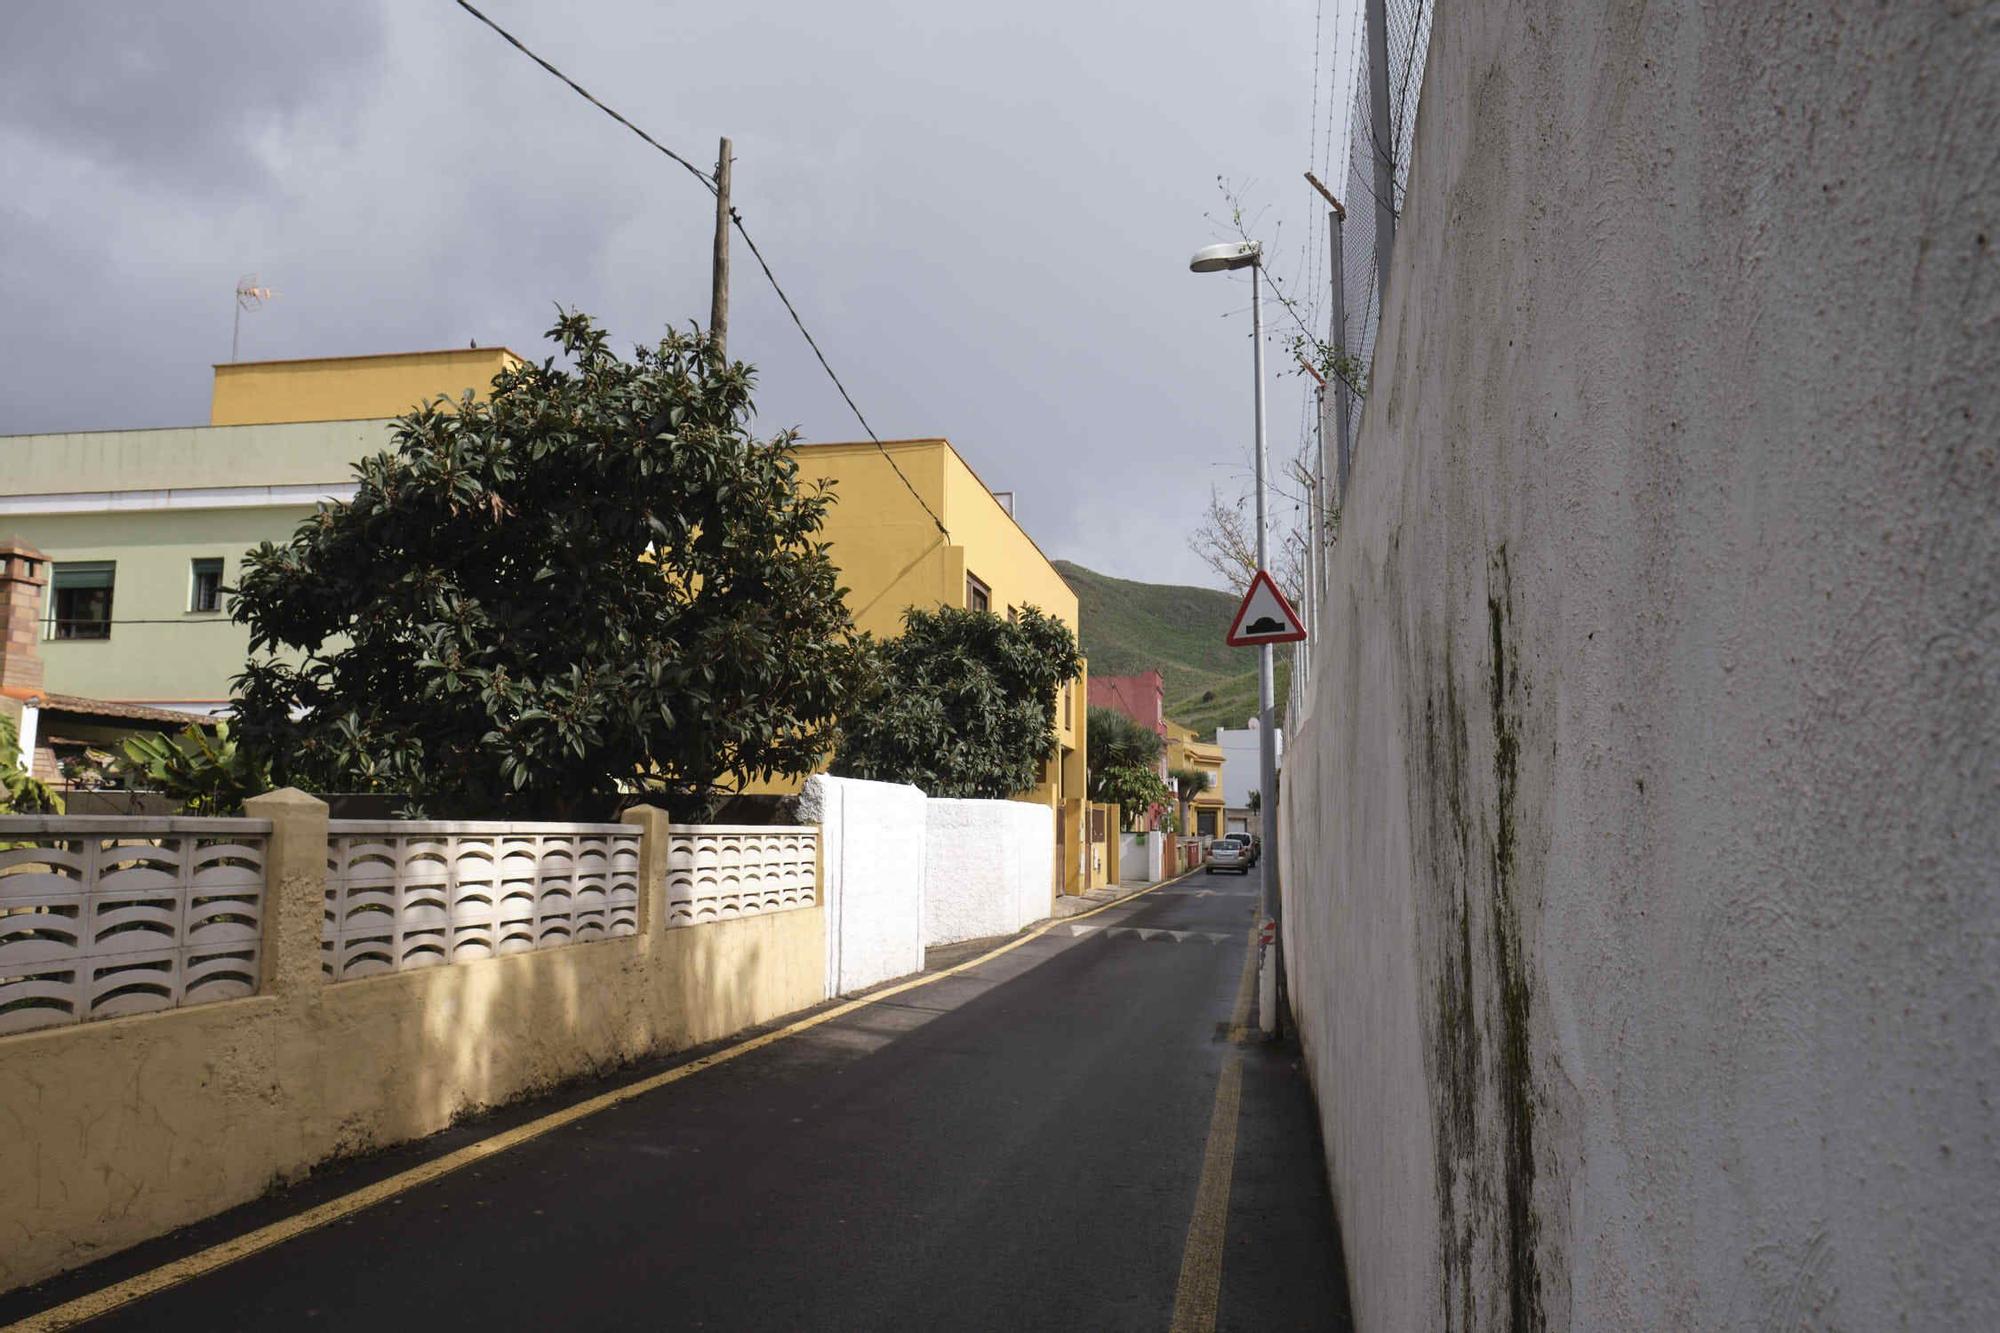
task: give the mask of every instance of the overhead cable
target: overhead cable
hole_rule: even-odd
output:
[[[870,424],[831,365],[743,223],[740,213],[732,206],[729,218],[812,352],[871,441],[948,542],[951,535],[942,520],[908,478]],[[454,0],[462,8],[594,106],[692,174],[713,195],[720,193],[714,177],[662,144],[546,60],[466,0]]]

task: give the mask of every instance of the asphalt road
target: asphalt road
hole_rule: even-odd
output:
[[[115,1311],[90,1328],[149,1330],[287,1329],[1168,1329],[1188,1263],[1218,1267],[1214,1327],[1247,1330],[1348,1329],[1345,1283],[1313,1111],[1293,1049],[1233,1043],[1229,1032],[1260,882],[1255,875],[1195,876],[1052,932],[954,977],[904,993],[613,1107],[377,1206]],[[519,1107],[389,1159],[331,1168],[308,1186],[0,1304],[0,1322],[124,1276],[411,1165],[408,1154],[434,1153],[550,1108]],[[1199,1192],[1214,1206],[1218,1085],[1242,1075],[1232,1157],[1219,1168],[1228,1195],[1205,1248],[1188,1240]]]

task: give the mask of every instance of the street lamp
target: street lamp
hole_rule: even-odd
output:
[[[1258,242],[1244,241],[1208,245],[1194,254],[1188,267],[1195,273],[1227,272],[1243,268],[1250,269],[1252,293],[1255,436],[1255,494],[1256,554],[1259,570],[1268,571],[1266,473],[1265,379],[1261,311],[1261,246]],[[1275,835],[1277,819],[1273,647],[1269,642],[1258,646],[1259,661],[1260,831],[1272,861],[1264,862],[1263,917],[1277,924],[1281,917]],[[1275,1032],[1276,1014],[1265,1014],[1264,1027]],[[1282,952],[1275,965],[1282,968]]]

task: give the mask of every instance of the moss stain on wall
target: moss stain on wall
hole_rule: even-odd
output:
[[[1492,845],[1493,939],[1499,1015],[1497,1080],[1502,1132],[1502,1176],[1505,1204],[1502,1238],[1509,1326],[1516,1330],[1541,1329],[1545,1324],[1537,1262],[1538,1223],[1534,1207],[1536,1106],[1529,1029],[1531,991],[1522,949],[1516,862],[1522,689],[1517,656],[1510,641],[1512,591],[1506,548],[1500,546],[1490,565],[1487,604],[1491,654],[1490,701],[1493,728],[1496,796]]]
[[[1520,676],[1507,553],[1503,547],[1492,556],[1487,573],[1487,701],[1492,729],[1492,781],[1480,770],[1456,667],[1462,658],[1449,631],[1435,636],[1442,648],[1421,653],[1428,686],[1423,701],[1424,770],[1413,796],[1430,918],[1420,926],[1429,958],[1428,1064],[1431,1071],[1439,1257],[1438,1305],[1447,1328],[1537,1330],[1546,1327],[1535,1198],[1537,1102],[1530,1025],[1533,987],[1522,938],[1519,854],[1521,737],[1527,689]]]

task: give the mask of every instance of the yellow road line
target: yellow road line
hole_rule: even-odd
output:
[[[1244,970],[1236,982],[1236,1009],[1230,1015],[1230,1026],[1237,1031],[1250,1027],[1250,1006],[1256,997],[1256,931],[1250,931],[1250,943],[1244,949]]]
[[[1179,876],[1075,915],[1054,919],[986,953],[935,973],[927,973],[847,1002],[673,1068],[620,1087],[474,1143],[360,1189],[6,1326],[0,1333],[52,1333],[75,1326],[362,1211],[391,1198],[619,1104],[908,991],[936,983],[1004,955],[1069,922],[1117,908],[1186,876]]]
[[[1242,1055],[1232,1052],[1225,1063],[1218,1084],[1193,1213],[1185,1241],[1171,1325],[1172,1333],[1208,1333],[1214,1327],[1218,1306],[1241,1093]],[[1231,1017],[1232,1039],[1239,1040],[1247,1027],[1256,980],[1257,932],[1251,931]]]
[[[1245,958],[1231,1019],[1231,1039],[1240,1042],[1246,1039],[1252,1006],[1255,997],[1257,982],[1258,930],[1254,928],[1250,931]]]
[[[1172,1333],[1209,1333],[1215,1326],[1223,1262],[1242,1080],[1242,1055],[1232,1051],[1221,1071],[1193,1214],[1185,1241],[1171,1324]]]

